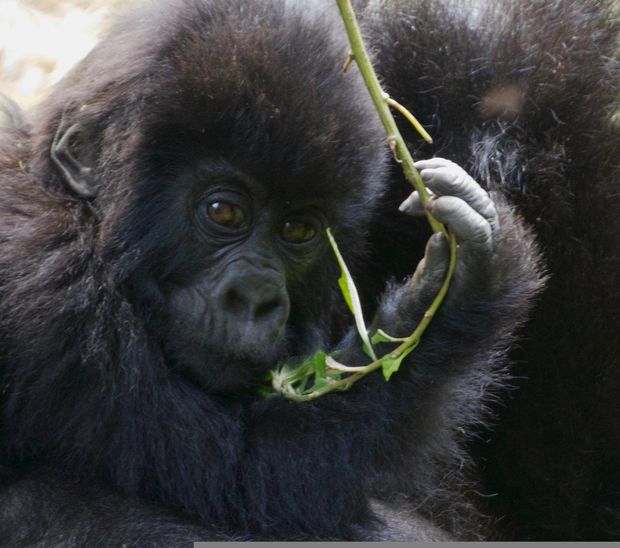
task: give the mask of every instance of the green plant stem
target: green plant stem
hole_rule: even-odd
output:
[[[398,128],[376,74],[370,61],[350,0],[336,0],[349,40],[351,47],[352,56],[356,63],[364,80],[388,137],[388,141],[402,167],[405,177],[419,193],[423,207],[430,198],[430,196],[419,173],[415,167],[413,159]],[[428,221],[435,232],[446,232],[445,228],[427,212]]]
[[[433,140],[432,138],[425,129],[420,123],[417,119],[409,110],[389,96],[385,94],[385,100],[388,105],[389,106],[399,111],[406,118],[422,137],[427,143],[432,144]]]
[[[351,46],[351,57],[355,60],[388,136],[388,140],[403,170],[404,176],[418,192],[423,206],[429,200],[430,196],[414,163],[412,156],[405,143],[390,109],[390,106],[399,110],[422,135],[427,140],[432,140],[424,130],[417,120],[408,110],[385,94],[373,68],[363,41],[350,0],[336,0]],[[447,272],[440,290],[413,333],[402,342],[398,347],[387,355],[392,358],[397,358],[419,343],[422,335],[439,309],[448,291],[452,277],[456,268],[457,256],[457,239],[447,231],[444,226],[435,219],[427,212],[428,221],[435,232],[443,232],[448,239],[450,246],[450,260]],[[345,378],[333,381],[320,389],[304,395],[295,394],[296,401],[306,401],[318,398],[324,394],[336,390],[345,390],[358,380],[367,374],[383,366],[383,357],[363,367],[352,367],[348,369],[353,373]]]

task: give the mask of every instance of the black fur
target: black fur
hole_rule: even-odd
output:
[[[219,341],[221,347],[205,358],[205,368],[220,373],[233,363],[235,373],[223,383],[198,383],[175,368],[178,350],[168,353],[172,327],[167,302],[171,289],[193,285],[197,268],[212,274],[223,255],[199,246],[183,202],[200,184],[195,165],[225,160],[251,175],[278,208],[305,200],[320,204],[346,258],[362,265],[367,225],[383,189],[386,140],[357,72],[340,72],[348,48],[336,14],[276,0],[250,3],[240,0],[174,0],[154,3],[121,20],[27,121],[15,113],[0,140],[0,334],[2,403],[0,461],[7,469],[0,494],[0,544],[105,545],[119,540],[134,546],[182,544],[196,538],[397,538],[369,503],[371,498],[393,505],[402,492],[411,496],[406,510],[413,538],[444,537],[437,525],[460,538],[477,538],[479,517],[466,496],[468,460],[464,447],[469,432],[484,421],[485,406],[504,378],[505,351],[541,283],[532,237],[500,197],[497,202],[502,224],[492,257],[462,257],[451,292],[415,353],[388,384],[377,373],[348,391],[303,404],[256,397],[257,376],[268,365],[240,353],[233,338],[207,331],[195,350],[199,354]],[[285,280],[291,304],[286,351],[277,358],[295,357],[335,341],[348,318],[338,294],[336,265],[326,249],[297,276],[292,265]],[[374,325],[404,336],[417,324],[442,279],[439,271],[385,289]],[[80,132],[71,144],[82,163],[93,169],[97,197],[85,201],[71,191],[49,156],[55,134],[63,124],[78,124]],[[343,362],[356,364],[366,360],[351,332],[338,344]],[[397,242],[389,241],[380,254],[393,260],[401,252]],[[135,528],[126,514],[135,503]],[[34,514],[38,517],[32,529],[23,530]],[[167,508],[158,515],[151,505]],[[183,523],[189,519],[205,529]]]
[[[480,2],[407,0],[370,4],[366,33],[377,55],[378,67],[388,92],[414,112],[436,140],[432,148],[407,129],[407,135],[421,158],[435,153],[462,162],[481,183],[506,195],[535,229],[551,278],[512,355],[515,390],[505,395],[506,403],[499,407],[500,425],[478,445],[479,458],[484,475],[487,510],[498,519],[499,536],[506,539],[620,540],[620,224],[620,134],[614,114],[618,104],[618,33],[617,2],[605,0],[507,0]],[[384,214],[370,229],[383,269],[376,272],[379,284],[390,275],[403,276],[411,266],[399,260],[385,261],[384,249],[405,229],[419,230],[423,241],[425,230]],[[383,208],[389,210],[405,196],[398,172]]]

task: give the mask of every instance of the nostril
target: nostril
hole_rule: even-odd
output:
[[[246,307],[245,303],[246,301],[236,288],[232,287],[227,290],[224,294],[223,302],[226,309],[228,310],[237,312]]]
[[[232,285],[225,290],[222,294],[220,302],[223,310],[232,315],[240,320],[250,320],[257,323],[261,322],[276,323],[280,323],[286,321],[287,311],[287,306],[285,300],[281,295],[265,295],[264,292],[252,292],[244,291],[245,288]]]
[[[255,309],[254,316],[256,320],[266,319],[270,316],[275,316],[280,313],[284,311],[284,307],[282,301],[276,298],[271,300],[260,303]]]

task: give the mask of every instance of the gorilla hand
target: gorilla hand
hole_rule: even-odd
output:
[[[485,266],[491,261],[494,248],[494,241],[499,233],[500,225],[497,209],[489,194],[457,164],[441,157],[416,162],[416,167],[420,170],[420,174],[432,197],[425,207],[437,220],[448,226],[457,239],[459,246],[457,272],[455,276],[455,286],[464,286]],[[432,236],[428,243],[424,259],[420,262],[412,280],[412,285],[416,286],[418,291],[423,287],[433,286],[438,287],[444,277],[449,257],[448,246],[443,234],[439,233]],[[416,190],[400,205],[399,210],[415,216],[420,216],[426,214],[419,195]]]

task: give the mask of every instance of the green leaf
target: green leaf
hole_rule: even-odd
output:
[[[376,333],[372,336],[371,341],[372,344],[376,344],[384,342],[403,342],[407,340],[407,337],[394,337],[389,335],[379,328]]]
[[[285,365],[279,370],[280,380],[279,382],[283,384],[292,384],[301,380],[307,377],[312,371],[310,363],[304,362],[300,366],[296,368],[292,368],[288,365]]]
[[[342,294],[347,304],[349,309],[354,316],[355,312],[353,305],[346,276],[343,273],[338,280],[338,284],[340,288]]]
[[[384,377],[388,382],[391,376],[397,371],[398,371],[403,360],[416,346],[412,346],[403,351],[399,356],[395,357],[391,354],[386,355],[382,359],[382,369]]]
[[[373,348],[370,345],[370,344],[364,341],[362,347],[363,350],[365,354],[371,358],[371,359],[376,360],[377,358]]]
[[[354,317],[357,330],[363,342],[363,346],[364,350],[373,360],[377,359],[369,338],[364,319],[361,304],[357,290],[353,280],[335,241],[330,229],[328,227],[326,230],[329,241],[341,270],[341,276],[338,281],[341,291],[346,302]]]
[[[311,393],[321,389],[326,386],[328,382],[327,378],[318,378],[311,388],[305,391],[305,393]]]
[[[323,351],[318,351],[308,360],[311,370],[317,378],[326,378],[326,372],[327,368],[326,363],[326,355]]]
[[[294,391],[299,395],[309,393],[317,389],[317,386],[322,387],[327,383],[327,369],[326,360],[327,356],[323,351],[318,351],[313,355],[306,359],[295,371],[294,378],[290,377],[289,384],[299,383],[294,387]],[[312,385],[311,383],[312,377],[314,377]]]
[[[281,369],[281,371],[286,371],[288,381],[293,382],[305,378],[312,374],[325,369],[325,360],[326,356],[324,352],[319,351],[308,357],[299,365],[293,368],[289,365],[284,365]]]

